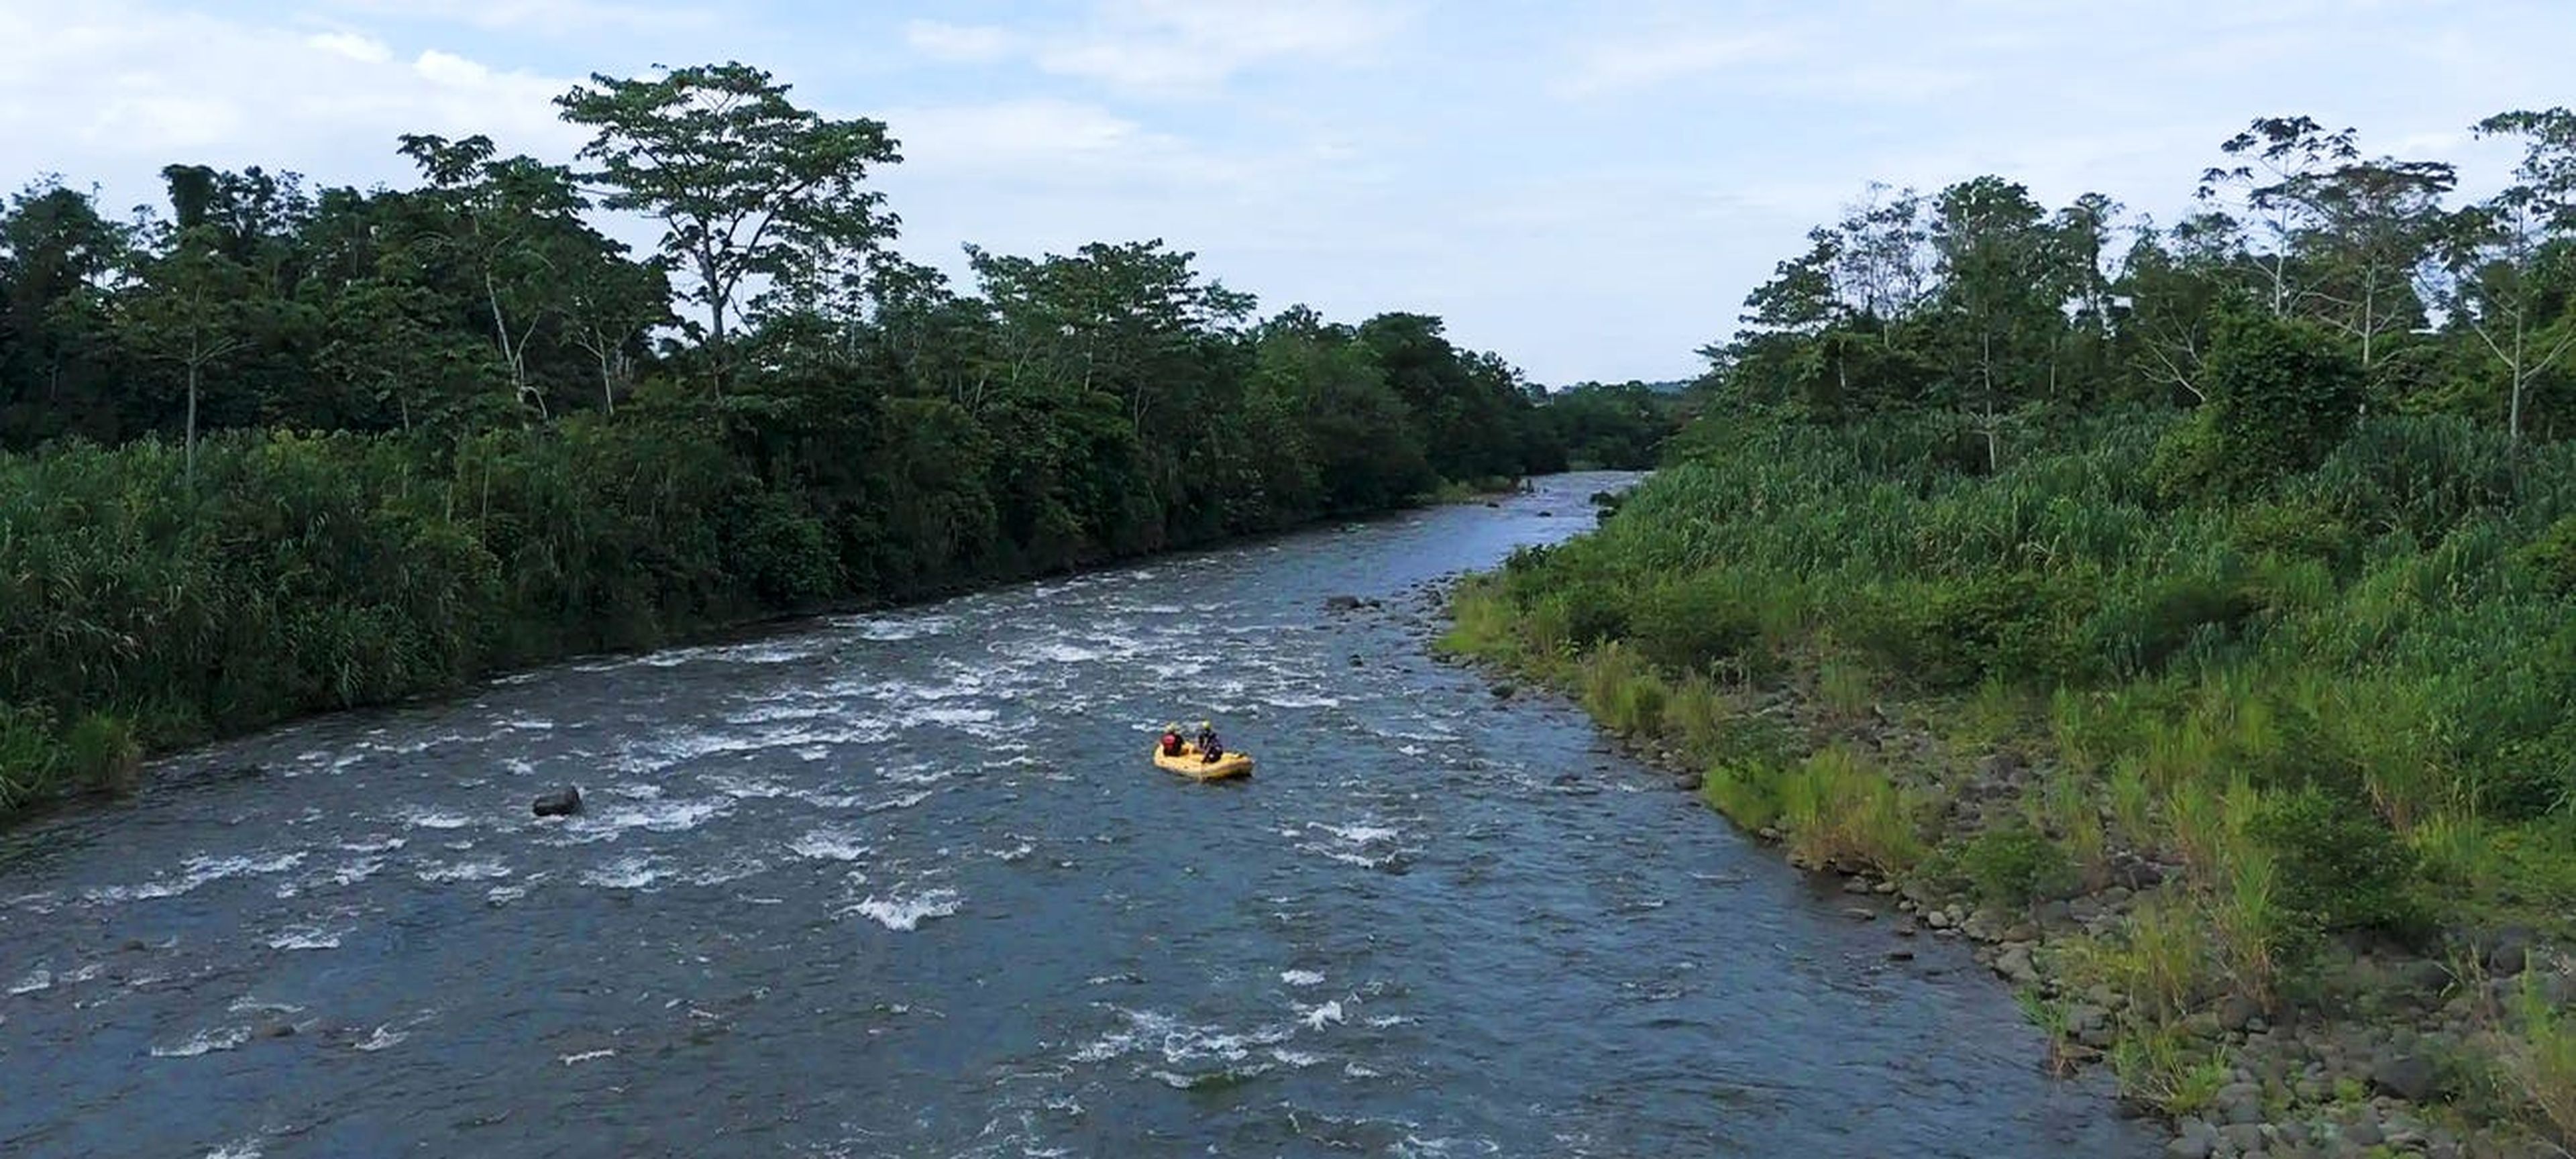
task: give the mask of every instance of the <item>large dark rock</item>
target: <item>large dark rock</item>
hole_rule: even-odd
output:
[[[2537,939],[2535,931],[2527,927],[2502,928],[2483,939],[2487,969],[2495,976],[2508,978],[2519,975],[2526,967],[2530,953]]]
[[[537,797],[532,804],[533,813],[539,817],[572,815],[580,812],[583,804],[578,788],[567,787]]]
[[[2383,1059],[2374,1066],[2370,1077],[2372,1086],[2376,1089],[2407,1101],[2420,1103],[2433,1092],[2436,1079],[2435,1069],[2429,1060],[2414,1054],[2398,1054]]]

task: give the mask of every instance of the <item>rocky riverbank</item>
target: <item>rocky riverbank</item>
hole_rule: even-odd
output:
[[[2501,1013],[2529,997],[2564,1015],[2576,998],[2576,961],[2527,927],[2445,929],[2438,957],[2383,944],[2336,942],[2296,1000],[2262,1005],[2231,992],[2172,1016],[2146,1017],[2151,987],[2121,985],[2103,959],[2138,942],[2141,915],[2181,888],[2184,866],[2152,852],[2106,846],[2092,871],[2043,888],[2025,904],[1996,904],[1934,866],[1899,872],[1801,855],[1777,825],[1751,830],[1807,870],[1841,877],[1854,919],[1882,922],[1897,957],[1911,938],[1964,939],[2053,1039],[2047,1065],[2061,1072],[2109,1064],[2122,1080],[2122,1113],[2161,1118],[2173,1132],[2165,1153],[2180,1159],[2275,1159],[2417,1155],[2488,1158],[2567,1155],[2547,1139],[2515,1056],[2534,1047],[2505,1033]],[[2002,744],[1966,759],[1925,720],[1873,701],[1860,713],[1825,705],[1808,674],[1732,691],[1734,710],[1812,752],[1833,745],[1865,753],[1901,795],[1935,804],[1926,813],[1929,841],[1949,850],[2029,815],[2053,770]],[[1652,733],[1618,737],[1628,753],[1723,810],[1706,756]],[[1562,682],[1565,674],[1512,669],[1475,656],[1448,656],[1483,669],[1498,700],[1520,697],[1525,681]],[[1446,613],[1454,584],[1418,592],[1435,618]],[[2098,806],[2103,829],[2115,829],[2111,805]]]

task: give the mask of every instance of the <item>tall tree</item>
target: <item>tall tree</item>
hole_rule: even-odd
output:
[[[2368,375],[2385,356],[2389,338],[2410,331],[2424,319],[2417,287],[2441,221],[2440,199],[2456,186],[2456,173],[2449,163],[2381,159],[2343,164],[2309,180],[2307,196],[2319,219],[2304,248],[2314,255],[2313,316],[2357,343],[2360,369]]]
[[[200,395],[205,373],[247,345],[246,310],[257,293],[254,274],[223,252],[221,232],[212,225],[177,230],[165,253],[145,266],[142,287],[122,297],[121,328],[127,342],[144,357],[173,363],[183,369],[185,389],[185,479],[193,493]]]
[[[2309,116],[2257,118],[2220,148],[2240,163],[2206,169],[2196,195],[2208,202],[2233,189],[2261,237],[2262,248],[2248,254],[2265,301],[2274,317],[2286,316],[2300,306],[2306,285],[2299,260],[2300,241],[2312,233],[2320,219],[2314,192],[2318,177],[2360,157],[2353,128],[2329,131]]]
[[[667,70],[644,80],[593,75],[596,88],[577,86],[556,100],[566,120],[596,130],[580,155],[600,163],[587,177],[610,186],[607,208],[650,212],[666,225],[660,253],[695,279],[686,295],[706,310],[705,340],[714,384],[721,391],[729,371],[736,307],[757,280],[791,280],[823,264],[835,251],[868,250],[892,234],[896,219],[881,210],[883,193],[862,187],[869,167],[901,160],[883,122],[865,118],[829,120],[789,102],[788,88],[760,69],[732,62]]]
[[[2544,111],[2514,111],[2485,119],[2474,128],[2479,136],[2514,136],[2523,139],[2526,154],[2515,169],[2516,183],[2457,215],[2444,242],[2445,304],[2505,370],[2509,440],[2520,445],[2527,394],[2535,382],[2558,365],[2576,343],[2576,327],[2567,316],[2576,277],[2576,175],[2576,113],[2554,107]]]
[[[1985,440],[1989,470],[2000,467],[2002,423],[2027,394],[2021,381],[2034,354],[2043,358],[2062,320],[2051,284],[2052,239],[2044,225],[2044,212],[2021,185],[1988,175],[1948,187],[1940,196],[1930,237],[1939,257],[1953,391]]]

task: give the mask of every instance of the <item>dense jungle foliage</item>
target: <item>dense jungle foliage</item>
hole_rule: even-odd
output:
[[[971,290],[890,250],[897,223],[867,177],[901,158],[886,124],[805,111],[764,71],[729,63],[585,84],[559,98],[561,116],[596,133],[573,166],[506,154],[489,138],[402,137],[421,178],[413,189],[308,188],[298,175],[171,166],[167,206],[121,220],[58,178],[30,184],[0,218],[0,815],[67,787],[129,784],[144,752],[313,712],[450,688],[479,674],[591,650],[640,648],[765,614],[910,598],[1413,502],[1444,486],[1491,484],[1585,460],[1643,462],[1671,425],[1672,406],[1606,386],[1549,396],[1497,356],[1456,347],[1436,317],[1394,312],[1346,325],[1295,307],[1269,317],[1158,239],[1026,258],[971,249]],[[591,223],[600,210],[642,214],[664,228],[657,251],[634,255]]]

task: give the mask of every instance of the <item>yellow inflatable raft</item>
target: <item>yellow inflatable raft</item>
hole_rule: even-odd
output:
[[[1214,761],[1202,760],[1195,744],[1184,743],[1181,756],[1165,756],[1158,745],[1150,750],[1154,763],[1163,769],[1202,781],[1248,776],[1253,768],[1253,760],[1248,754],[1237,751],[1228,751]]]

